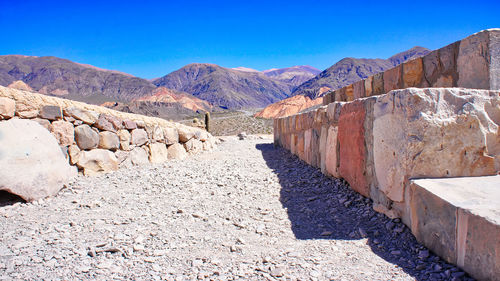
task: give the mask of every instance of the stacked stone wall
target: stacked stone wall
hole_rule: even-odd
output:
[[[480,89],[500,90],[500,29],[489,29],[474,34],[466,38],[434,51],[422,57],[404,63],[398,66],[327,94],[323,98],[323,106],[335,101],[352,101],[356,99],[384,94],[392,90],[414,87],[420,88],[435,87],[458,87]]]
[[[184,159],[187,155],[214,148],[216,144],[215,138],[203,129],[195,128],[157,118],[115,111],[107,108],[59,98],[4,87],[0,87],[0,122],[13,118],[30,119],[37,122],[51,132],[57,140],[70,164],[76,167],[86,175],[115,170],[121,166],[136,165],[148,163],[159,163],[172,159]]]

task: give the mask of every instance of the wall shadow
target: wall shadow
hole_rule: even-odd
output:
[[[3,190],[0,190],[0,208],[3,207],[13,205],[19,202],[22,203],[26,203],[26,201],[20,197]]]
[[[282,206],[287,209],[293,232],[297,239],[327,239],[344,240],[367,239],[367,243],[373,252],[385,260],[398,266],[417,280],[475,280],[464,274],[458,267],[444,261],[417,242],[409,229],[398,219],[393,220],[373,210],[371,200],[362,196],[349,188],[348,183],[341,179],[332,178],[322,174],[320,170],[308,165],[290,152],[271,143],[256,145],[268,165],[278,177],[281,186],[280,199]]]

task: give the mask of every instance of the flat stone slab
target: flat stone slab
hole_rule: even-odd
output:
[[[500,175],[495,176],[450,178],[412,180],[410,186],[410,199],[409,206],[411,214],[411,228],[416,238],[432,250],[450,262],[455,263],[474,277],[480,280],[497,280],[500,275]]]

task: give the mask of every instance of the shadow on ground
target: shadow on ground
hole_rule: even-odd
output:
[[[280,200],[287,212],[292,225],[292,230],[297,239],[330,239],[345,240],[366,239],[373,252],[387,261],[400,267],[406,272],[418,280],[471,280],[456,267],[447,263],[431,253],[416,241],[410,230],[397,219],[392,220],[383,215],[373,211],[371,200],[363,197],[349,188],[347,183],[340,179],[332,178],[323,175],[320,170],[308,165],[284,149],[280,148],[275,148],[273,143],[267,144],[257,144],[256,148],[260,150],[267,164],[274,172],[278,176],[281,187]]]
[[[16,195],[10,193],[6,191],[0,190],[0,207],[3,207],[13,205],[19,202],[20,203],[24,203],[27,202],[20,197]]]

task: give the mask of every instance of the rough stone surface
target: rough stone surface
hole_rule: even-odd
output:
[[[167,150],[169,150],[168,151],[167,155],[169,159],[175,159],[182,160],[186,159],[187,155],[188,155],[183,145],[179,143],[175,143],[175,144],[169,146]]]
[[[119,130],[117,133],[118,136],[120,141],[120,149],[123,150],[127,151],[130,150],[130,146],[131,136],[130,132],[127,130]]]
[[[374,144],[374,160],[376,175],[381,190],[393,201],[402,202],[404,198],[404,187],[408,178],[423,177],[446,177],[491,175],[497,173],[500,159],[499,131],[500,113],[499,101],[500,97],[498,92],[476,90],[454,89],[420,89],[412,88],[404,90],[394,91],[378,98],[374,108],[373,140]]]
[[[373,76],[373,95],[380,95],[385,93],[384,90],[384,73],[379,73]]]
[[[91,125],[95,123],[98,119],[99,117],[99,113],[92,111],[87,110],[76,107],[69,107],[64,109],[64,114],[68,116],[70,116],[87,124]]]
[[[411,187],[410,207],[411,211],[411,228],[417,239],[450,262],[457,264],[479,280],[495,280],[500,274],[500,214],[497,209],[500,204],[500,175],[484,177],[468,177],[444,179],[430,179],[412,180]]]
[[[75,129],[75,138],[76,142],[80,149],[84,150],[96,148],[98,146],[99,142],[99,134],[93,130],[90,126],[89,126],[85,124],[83,125],[77,126]]]
[[[125,128],[125,129],[132,130],[137,128],[137,126],[136,122],[129,120],[125,120],[124,119],[123,124]]]
[[[140,146],[147,143],[148,139],[148,136],[145,130],[143,129],[133,129],[131,133],[131,142],[133,145]]]
[[[37,123],[29,120],[12,119],[7,121],[0,122],[0,189],[19,196],[27,201],[33,201],[57,194],[61,188],[68,183],[71,176],[71,169],[60,148],[55,138],[47,130]]]
[[[36,119],[32,119],[32,121],[36,122],[42,126],[43,127],[50,131],[51,124],[49,120],[38,118],[34,118]]]
[[[167,145],[171,145],[179,142],[179,136],[178,132],[176,128],[165,128],[163,129],[165,142]]]
[[[135,165],[141,165],[148,164],[149,162],[149,157],[147,151],[141,147],[135,147],[134,149],[130,151],[130,159],[132,164]]]
[[[247,139],[242,141],[229,137],[211,153],[202,153],[181,161],[172,160],[162,164],[120,169],[115,172],[94,177],[80,176],[54,198],[27,204],[11,204],[0,208],[0,250],[0,273],[5,279],[24,280],[90,280],[126,279],[131,280],[237,280],[453,280],[452,275],[468,281],[472,280],[458,268],[443,261],[417,242],[405,226],[373,211],[370,201],[351,190],[340,180],[327,177],[281,148],[274,149],[270,139]]]
[[[105,114],[100,114],[99,117],[94,125],[96,127],[102,130],[113,132],[115,132],[115,133],[119,130],[123,128],[122,121],[122,120],[118,118],[111,115]]]
[[[389,91],[402,88],[401,65],[400,65],[396,67],[388,70],[383,73],[383,83],[384,91],[380,94],[388,93]]]
[[[195,153],[201,151],[203,148],[202,142],[196,139],[193,138],[191,139],[185,143],[184,144],[185,149],[189,152],[191,153]]]
[[[500,90],[500,29],[496,28],[498,29],[490,30],[489,35],[490,63],[490,89],[496,90]]]
[[[82,151],[79,156],[77,164],[79,168],[83,169],[84,174],[88,176],[92,176],[101,173],[105,173],[118,170],[118,161],[116,157],[113,152],[103,149],[94,149],[89,151]]]
[[[75,130],[73,126],[74,125],[70,123],[65,121],[59,120],[60,121],[55,121],[50,125],[50,129],[51,133],[55,136],[58,142],[61,146],[67,146],[71,145],[75,143]]]
[[[76,165],[79,159],[81,150],[79,148],[77,145],[70,145],[68,148],[68,152],[69,160],[71,165]]]
[[[99,133],[99,142],[98,147],[104,149],[106,149],[114,151],[120,148],[120,142],[119,137],[115,133],[108,131],[103,131]]]
[[[29,110],[23,111],[17,110],[16,113],[20,118],[25,119],[31,119],[37,117],[39,115],[39,111],[37,110]]]
[[[164,162],[168,160],[168,153],[166,145],[162,143],[152,143],[154,144],[149,144],[149,161],[152,163],[160,163]]]
[[[407,62],[403,64],[403,88],[416,87],[421,87],[422,85],[422,80],[424,76],[423,63],[423,62],[422,58],[417,58],[415,59]]]
[[[363,101],[354,101],[343,106],[340,115],[338,129],[339,155],[339,170],[340,176],[347,180],[352,188],[363,195],[369,197],[369,187],[365,173],[366,159],[365,132],[364,123],[366,115],[366,112]]]
[[[339,177],[340,175],[338,171],[339,162],[338,155],[339,157],[338,136],[338,127],[334,126],[330,126],[328,129],[327,143],[326,146],[325,167],[326,173],[334,177]]]
[[[48,106],[44,106],[40,109],[39,116],[41,118],[53,121],[56,120],[62,119],[62,111],[60,107],[58,106],[46,105]]]
[[[490,60],[489,39],[488,32],[482,31],[461,40],[457,59],[458,79],[458,86],[463,88],[484,89],[489,89],[490,84],[489,81],[489,66],[488,61]]]

